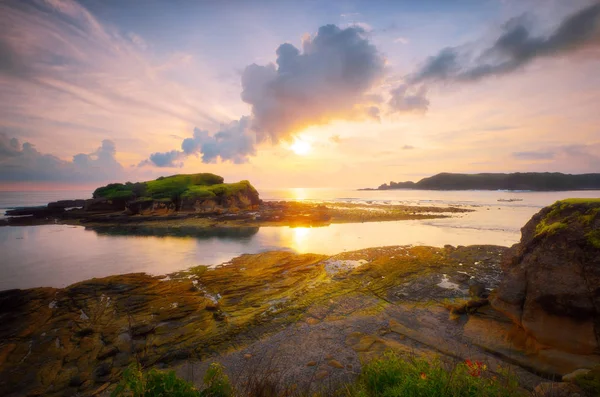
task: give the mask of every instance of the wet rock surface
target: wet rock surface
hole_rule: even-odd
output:
[[[327,256],[276,251],[253,255],[243,255],[215,269],[200,267],[162,277],[134,274],[88,280],[63,289],[43,288],[0,292],[0,395],[24,395],[109,394],[125,368],[136,361],[146,368],[175,368],[179,375],[200,385],[205,369],[214,361],[223,363],[231,378],[242,391],[265,376],[277,390],[322,391],[353,379],[360,373],[362,363],[391,350],[408,355],[440,355],[448,360],[476,359],[486,362],[491,371],[510,368],[525,388],[532,390],[545,379],[557,379],[580,368],[591,368],[600,363],[594,354],[574,354],[554,348],[539,349],[539,344],[518,324],[488,304],[488,297],[500,284],[503,277],[501,264],[509,249],[495,246],[443,247],[392,246],[373,248]]]
[[[277,379],[300,382],[309,370],[316,386],[351,379],[360,369],[360,360],[376,356],[391,347],[405,351],[418,347],[423,351],[438,350],[436,338],[447,339],[448,335],[433,334],[426,342],[409,336],[408,329],[424,335],[421,329],[429,325],[415,319],[414,305],[424,305],[425,320],[434,311],[436,332],[452,323],[443,302],[469,300],[469,284],[476,280],[493,289],[497,284],[500,257],[506,248],[479,246],[462,248],[402,247],[382,247],[330,256],[276,252],[241,256],[216,269],[201,267],[163,277],[134,274],[89,280],[63,289],[41,288],[0,292],[0,391],[1,395],[91,393],[103,387],[108,392],[128,365],[137,361],[145,367],[181,367],[200,375],[204,365],[224,357],[228,370],[236,375],[255,367],[254,362],[286,362],[289,375]],[[355,261],[357,265],[328,274],[327,265],[337,261]],[[440,285],[446,277],[453,286]],[[289,348],[289,359],[283,352]]]

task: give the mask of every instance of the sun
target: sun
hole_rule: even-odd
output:
[[[294,143],[290,146],[290,148],[295,154],[303,156],[308,154],[311,150],[312,148],[310,143],[300,139],[296,138],[295,139]]]

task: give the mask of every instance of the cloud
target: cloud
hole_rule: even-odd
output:
[[[408,39],[404,37],[399,37],[395,39],[394,38],[394,43],[408,44],[410,42],[409,39]]]
[[[385,61],[374,45],[370,43],[363,28],[357,25],[342,29],[334,25],[321,26],[315,36],[308,36],[303,39],[302,51],[288,43],[280,45],[276,51],[276,62],[265,65],[252,64],[246,67],[241,76],[242,90],[241,99],[251,105],[252,116],[245,116],[222,127],[220,131],[212,135],[207,131],[196,128],[192,137],[182,140],[181,149],[162,153],[155,153],[139,164],[163,167],[181,166],[181,161],[191,155],[201,155],[203,162],[229,161],[237,164],[247,162],[256,152],[255,145],[264,142],[277,143],[291,138],[294,134],[311,125],[327,123],[336,119],[354,119],[359,117],[379,120],[378,98],[368,92],[383,79]]]
[[[382,79],[384,72],[384,58],[369,41],[363,28],[356,26],[341,29],[334,25],[321,26],[314,37],[305,38],[301,51],[291,44],[283,44],[276,50],[277,58],[276,63],[263,66],[254,64],[247,66],[242,75],[242,100],[252,106],[252,128],[256,133],[258,142],[269,140],[275,143],[310,125],[326,123],[334,119],[343,118],[354,118],[357,111],[365,113],[365,107],[369,107],[367,93]]]
[[[600,143],[594,143],[592,144],[585,144],[563,145],[556,146],[537,151],[515,152],[511,154],[512,157],[524,162],[531,161],[535,164],[537,163],[546,170],[552,169],[569,171],[570,172],[597,172],[600,168]]]
[[[533,61],[537,58],[557,56],[577,50],[587,46],[600,47],[600,4],[596,3],[580,10],[564,19],[554,31],[546,37],[538,36],[533,36],[525,18],[521,17],[511,19],[504,25],[502,34],[496,39],[492,46],[482,51],[472,62],[468,62],[467,54],[462,54],[458,48],[446,48],[437,55],[429,58],[422,67],[416,73],[409,77],[410,83],[416,83],[435,80],[470,81],[478,80],[489,76],[510,73]]]
[[[173,150],[168,152],[156,152],[151,154],[148,159],[144,160],[138,164],[139,166],[152,165],[159,167],[183,167],[183,161],[186,156],[183,152],[177,150]]]
[[[74,156],[72,161],[66,161],[52,155],[39,152],[32,143],[26,142],[22,144],[15,138],[9,138],[5,133],[0,133],[0,181],[46,181],[81,182],[104,181],[123,174],[123,166],[115,159],[116,149],[114,142],[107,140],[103,140],[100,147],[92,153],[86,154],[81,153]]]
[[[404,150],[410,150],[415,149],[415,147],[411,145],[405,145],[401,148]]]
[[[105,136],[124,138],[125,134],[134,136],[132,124],[153,124],[151,120],[166,124],[172,121],[191,123],[205,122],[217,124],[225,112],[210,110],[210,104],[218,101],[218,80],[207,77],[199,87],[192,78],[181,83],[169,74],[169,69],[184,69],[183,60],[176,59],[165,66],[165,58],[170,59],[172,54],[158,55],[135,32],[127,33],[98,19],[80,2],[69,0],[29,0],[25,1],[0,1],[0,77],[2,88],[3,105],[0,109],[0,126],[19,126],[24,130],[37,128],[37,133],[67,139],[70,133],[78,133],[82,130],[88,131],[103,125],[97,121],[109,118],[111,127],[106,128]],[[75,128],[55,130],[55,124],[70,123]],[[193,64],[199,74],[207,74],[200,63]]]
[[[404,78],[403,86],[418,87],[424,84],[473,82],[490,77],[512,73],[539,58],[560,56],[584,48],[600,48],[600,4],[597,3],[586,7],[567,17],[547,36],[537,36],[532,33],[532,29],[525,17],[514,18],[505,23],[501,33],[492,44],[473,57],[461,47],[450,47],[442,49],[438,54],[430,57],[415,71]],[[404,111],[404,104],[414,101],[409,90],[400,90],[392,93],[390,106],[393,111]]]
[[[556,153],[552,152],[540,152],[530,151],[526,151],[524,152],[516,152],[512,153],[512,157],[513,157],[520,160],[549,160],[554,158]]]
[[[403,113],[422,113],[428,110],[430,102],[426,97],[427,91],[426,86],[414,87],[404,84],[390,91],[391,98],[388,104],[391,111]]]
[[[195,128],[192,138],[186,138],[182,141],[181,150],[174,150],[167,152],[160,152],[151,154],[149,159],[142,161],[139,166],[152,165],[159,167],[182,167],[184,159],[191,155],[199,156],[200,154],[204,163],[215,163],[219,158],[223,161],[230,161],[236,164],[247,163],[248,157],[255,154],[255,136],[249,128],[251,119],[248,117],[243,117],[239,120],[233,121],[227,125],[223,125],[220,131],[211,136],[207,131]]]

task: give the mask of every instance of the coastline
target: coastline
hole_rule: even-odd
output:
[[[52,224],[79,225],[92,227],[99,226],[133,227],[142,225],[156,227],[176,227],[180,226],[204,228],[208,227],[273,226],[326,226],[330,224],[395,221],[446,218],[456,214],[475,211],[461,206],[421,206],[345,203],[318,203],[294,201],[265,201],[255,209],[220,213],[169,212],[171,213],[140,215],[128,215],[120,211],[93,212],[75,209],[51,215],[10,217],[0,222],[0,226],[22,226]]]

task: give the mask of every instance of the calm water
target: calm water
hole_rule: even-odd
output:
[[[291,189],[260,190],[262,199],[286,199],[330,201],[401,203],[416,205],[464,205],[477,211],[450,218],[430,220],[330,225],[326,227],[312,228],[273,227],[199,230],[180,230],[176,233],[148,228],[138,230],[135,236],[113,228],[90,230],[80,227],[57,225],[18,227],[0,227],[0,290],[44,286],[62,287],[85,279],[132,272],[145,272],[158,275],[188,268],[197,265],[218,265],[244,253],[254,253],[276,249],[329,254],[375,246],[411,244],[441,246],[446,245],[493,244],[509,246],[518,241],[521,227],[542,207],[562,198],[573,197],[600,197],[600,191],[539,193],[533,192],[462,191],[454,192],[401,190],[389,191],[364,191],[317,189]],[[60,199],[89,197],[91,192],[0,192],[0,208],[42,204]],[[507,203],[496,200],[519,197],[522,201]]]

